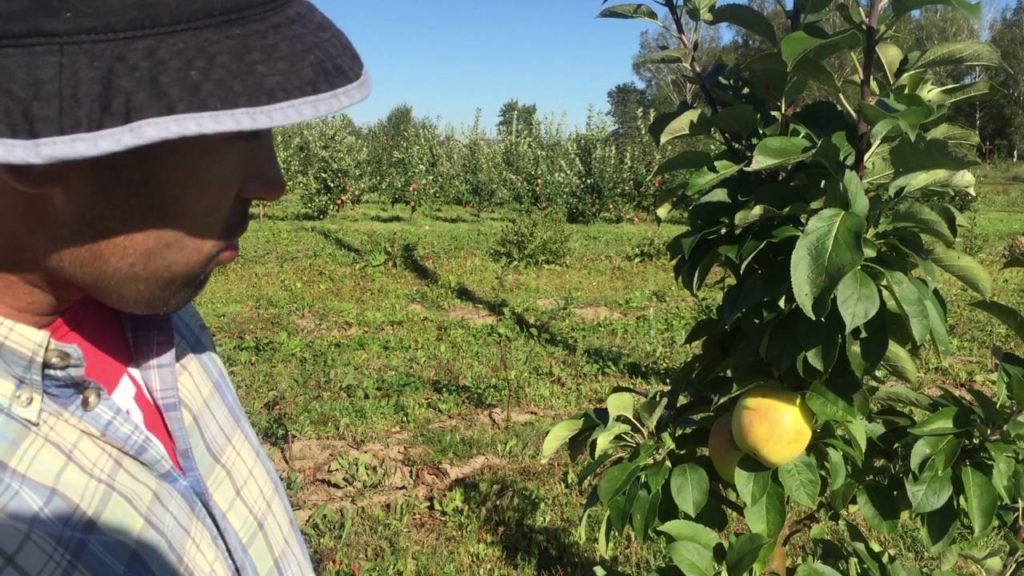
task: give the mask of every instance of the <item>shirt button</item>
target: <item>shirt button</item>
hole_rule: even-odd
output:
[[[70,355],[62,350],[52,349],[46,351],[43,358],[43,363],[45,368],[56,370],[61,370],[66,368],[70,365],[71,359]]]
[[[15,401],[20,408],[29,408],[35,400],[34,395],[31,389],[23,388],[16,392],[15,397]]]
[[[87,412],[92,412],[100,405],[101,395],[99,389],[93,387],[89,387],[83,392],[81,405],[83,410]]]

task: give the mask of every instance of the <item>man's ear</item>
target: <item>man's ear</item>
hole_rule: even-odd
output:
[[[53,166],[43,165],[0,165],[0,188],[5,188],[19,192],[34,194],[47,194],[59,189],[60,171]]]

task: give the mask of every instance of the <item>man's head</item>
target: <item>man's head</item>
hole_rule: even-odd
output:
[[[307,0],[225,0],[214,2],[182,2],[175,0],[6,0],[0,3],[0,78],[4,79],[0,110],[0,315],[43,326],[72,301],[87,295],[114,308],[135,313],[163,313],[179,309],[199,292],[215,267],[233,258],[253,200],[275,200],[285,188],[272,147],[270,129],[339,112],[369,95],[370,80],[355,49],[342,32]]]
[[[274,201],[282,195],[285,187],[268,130],[178,139],[97,158],[50,165],[0,167],[0,243],[8,247],[0,256],[0,273],[19,275],[52,295],[59,306],[86,295],[122,311],[145,314],[164,313],[180,308],[198,294],[216,266],[230,262],[238,252],[237,240],[247,227],[250,203],[255,200]]]

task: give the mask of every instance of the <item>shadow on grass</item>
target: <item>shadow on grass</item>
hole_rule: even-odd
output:
[[[325,228],[316,228],[314,232],[329,242],[340,251],[349,253],[357,257],[363,257],[363,251],[358,247],[352,244],[335,233]]]
[[[464,284],[460,283],[453,290],[453,294],[462,301],[485,309],[494,316],[510,318],[524,336],[535,339],[543,344],[557,347],[571,354],[581,355],[594,364],[610,366],[622,374],[634,378],[664,382],[670,381],[674,375],[675,371],[630,360],[621,351],[599,347],[583,348],[574,340],[558,333],[549,324],[534,322],[520,312],[511,308],[505,300],[491,300],[481,296]],[[441,281],[440,275],[421,260],[412,245],[404,244],[401,251],[400,261],[403,266],[427,284],[436,285]]]
[[[369,220],[380,223],[388,223],[403,222],[407,220],[407,218],[403,216],[396,214],[378,214],[368,216]]]
[[[550,506],[550,498],[546,497],[536,485],[519,478],[503,477],[469,478],[458,482],[453,486],[462,489],[467,508],[479,510],[482,526],[501,549],[507,562],[519,568],[533,570],[535,574],[549,576],[580,576],[593,574],[593,567],[599,564],[598,560],[586,552],[573,537],[574,531],[564,526],[551,526],[545,510]]]
[[[428,214],[427,217],[433,220],[450,224],[473,223],[477,223],[481,222],[481,218],[461,215]]]

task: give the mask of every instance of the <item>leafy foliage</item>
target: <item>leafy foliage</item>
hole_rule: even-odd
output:
[[[711,149],[682,151],[661,163],[655,173],[686,175],[659,197],[659,217],[680,210],[687,228],[668,245],[677,280],[697,297],[709,281],[722,288],[719,305],[686,338],[699,349],[665,389],[643,394],[619,389],[608,398],[607,409],[587,411],[558,426],[546,446],[546,455],[564,443],[574,457],[588,457],[582,480],[593,480],[593,503],[605,510],[598,545],[607,553],[615,536],[631,531],[640,541],[664,534],[670,566],[688,575],[786,570],[776,551],[821,517],[846,527],[851,548],[838,555],[814,545],[805,548],[800,574],[917,574],[873,547],[857,526],[860,520],[884,534],[905,514],[920,523],[922,544],[934,555],[950,549],[959,527],[969,527],[973,546],[982,546],[993,531],[1006,536],[1004,546],[963,555],[987,560],[1000,555],[1007,574],[1022,559],[1021,508],[1024,494],[1016,480],[1024,471],[1020,434],[1024,434],[1024,361],[1004,352],[994,390],[974,386],[963,396],[937,386],[918,388],[916,358],[928,348],[945,358],[951,351],[946,301],[937,284],[945,272],[981,297],[978,307],[1017,327],[1020,318],[989,300],[993,283],[985,268],[956,245],[964,219],[954,205],[958,197],[974,195],[972,130],[948,122],[949,107],[965,94],[978,99],[990,90],[985,82],[942,85],[936,71],[951,67],[999,67],[999,53],[983,42],[946,42],[904,53],[894,32],[903,18],[924,6],[939,5],[976,17],[980,6],[959,1],[796,2],[788,12],[789,30],[776,36],[768,16],[757,10],[703,0],[664,0],[665,18],[635,4],[606,7],[602,15],[655,22],[675,44],[650,57],[675,64],[676,73],[701,95],[652,122],[650,133],[659,144],[695,137],[714,139]],[[734,487],[717,477],[705,450],[711,424],[730,411],[744,391],[767,383],[799,393],[815,416],[815,435],[803,458],[771,470],[747,455],[738,460]],[[746,62],[705,68],[699,55],[702,30],[725,23],[758,35],[766,48]],[[820,62],[835,56],[857,63],[855,79],[840,78]],[[746,525],[725,542],[717,536],[738,513]]]
[[[520,267],[555,266],[565,264],[569,254],[569,231],[564,221],[546,212],[535,212],[516,216],[513,220],[505,224],[489,250],[491,258],[506,267]]]
[[[653,211],[656,192],[669,182],[652,174],[660,153],[646,135],[649,112],[615,100],[615,125],[603,115],[591,113],[583,130],[570,130],[552,120],[537,120],[535,106],[511,101],[504,106],[496,137],[481,124],[479,111],[474,125],[460,130],[415,115],[407,105],[396,108],[386,118],[364,129],[356,126],[345,116],[277,131],[277,148],[288,180],[300,193],[309,218],[323,219],[339,208],[354,206],[366,200],[406,206],[413,212],[424,206],[455,205],[490,211],[508,206],[524,211],[556,209],[572,222],[621,221],[648,216]]]

